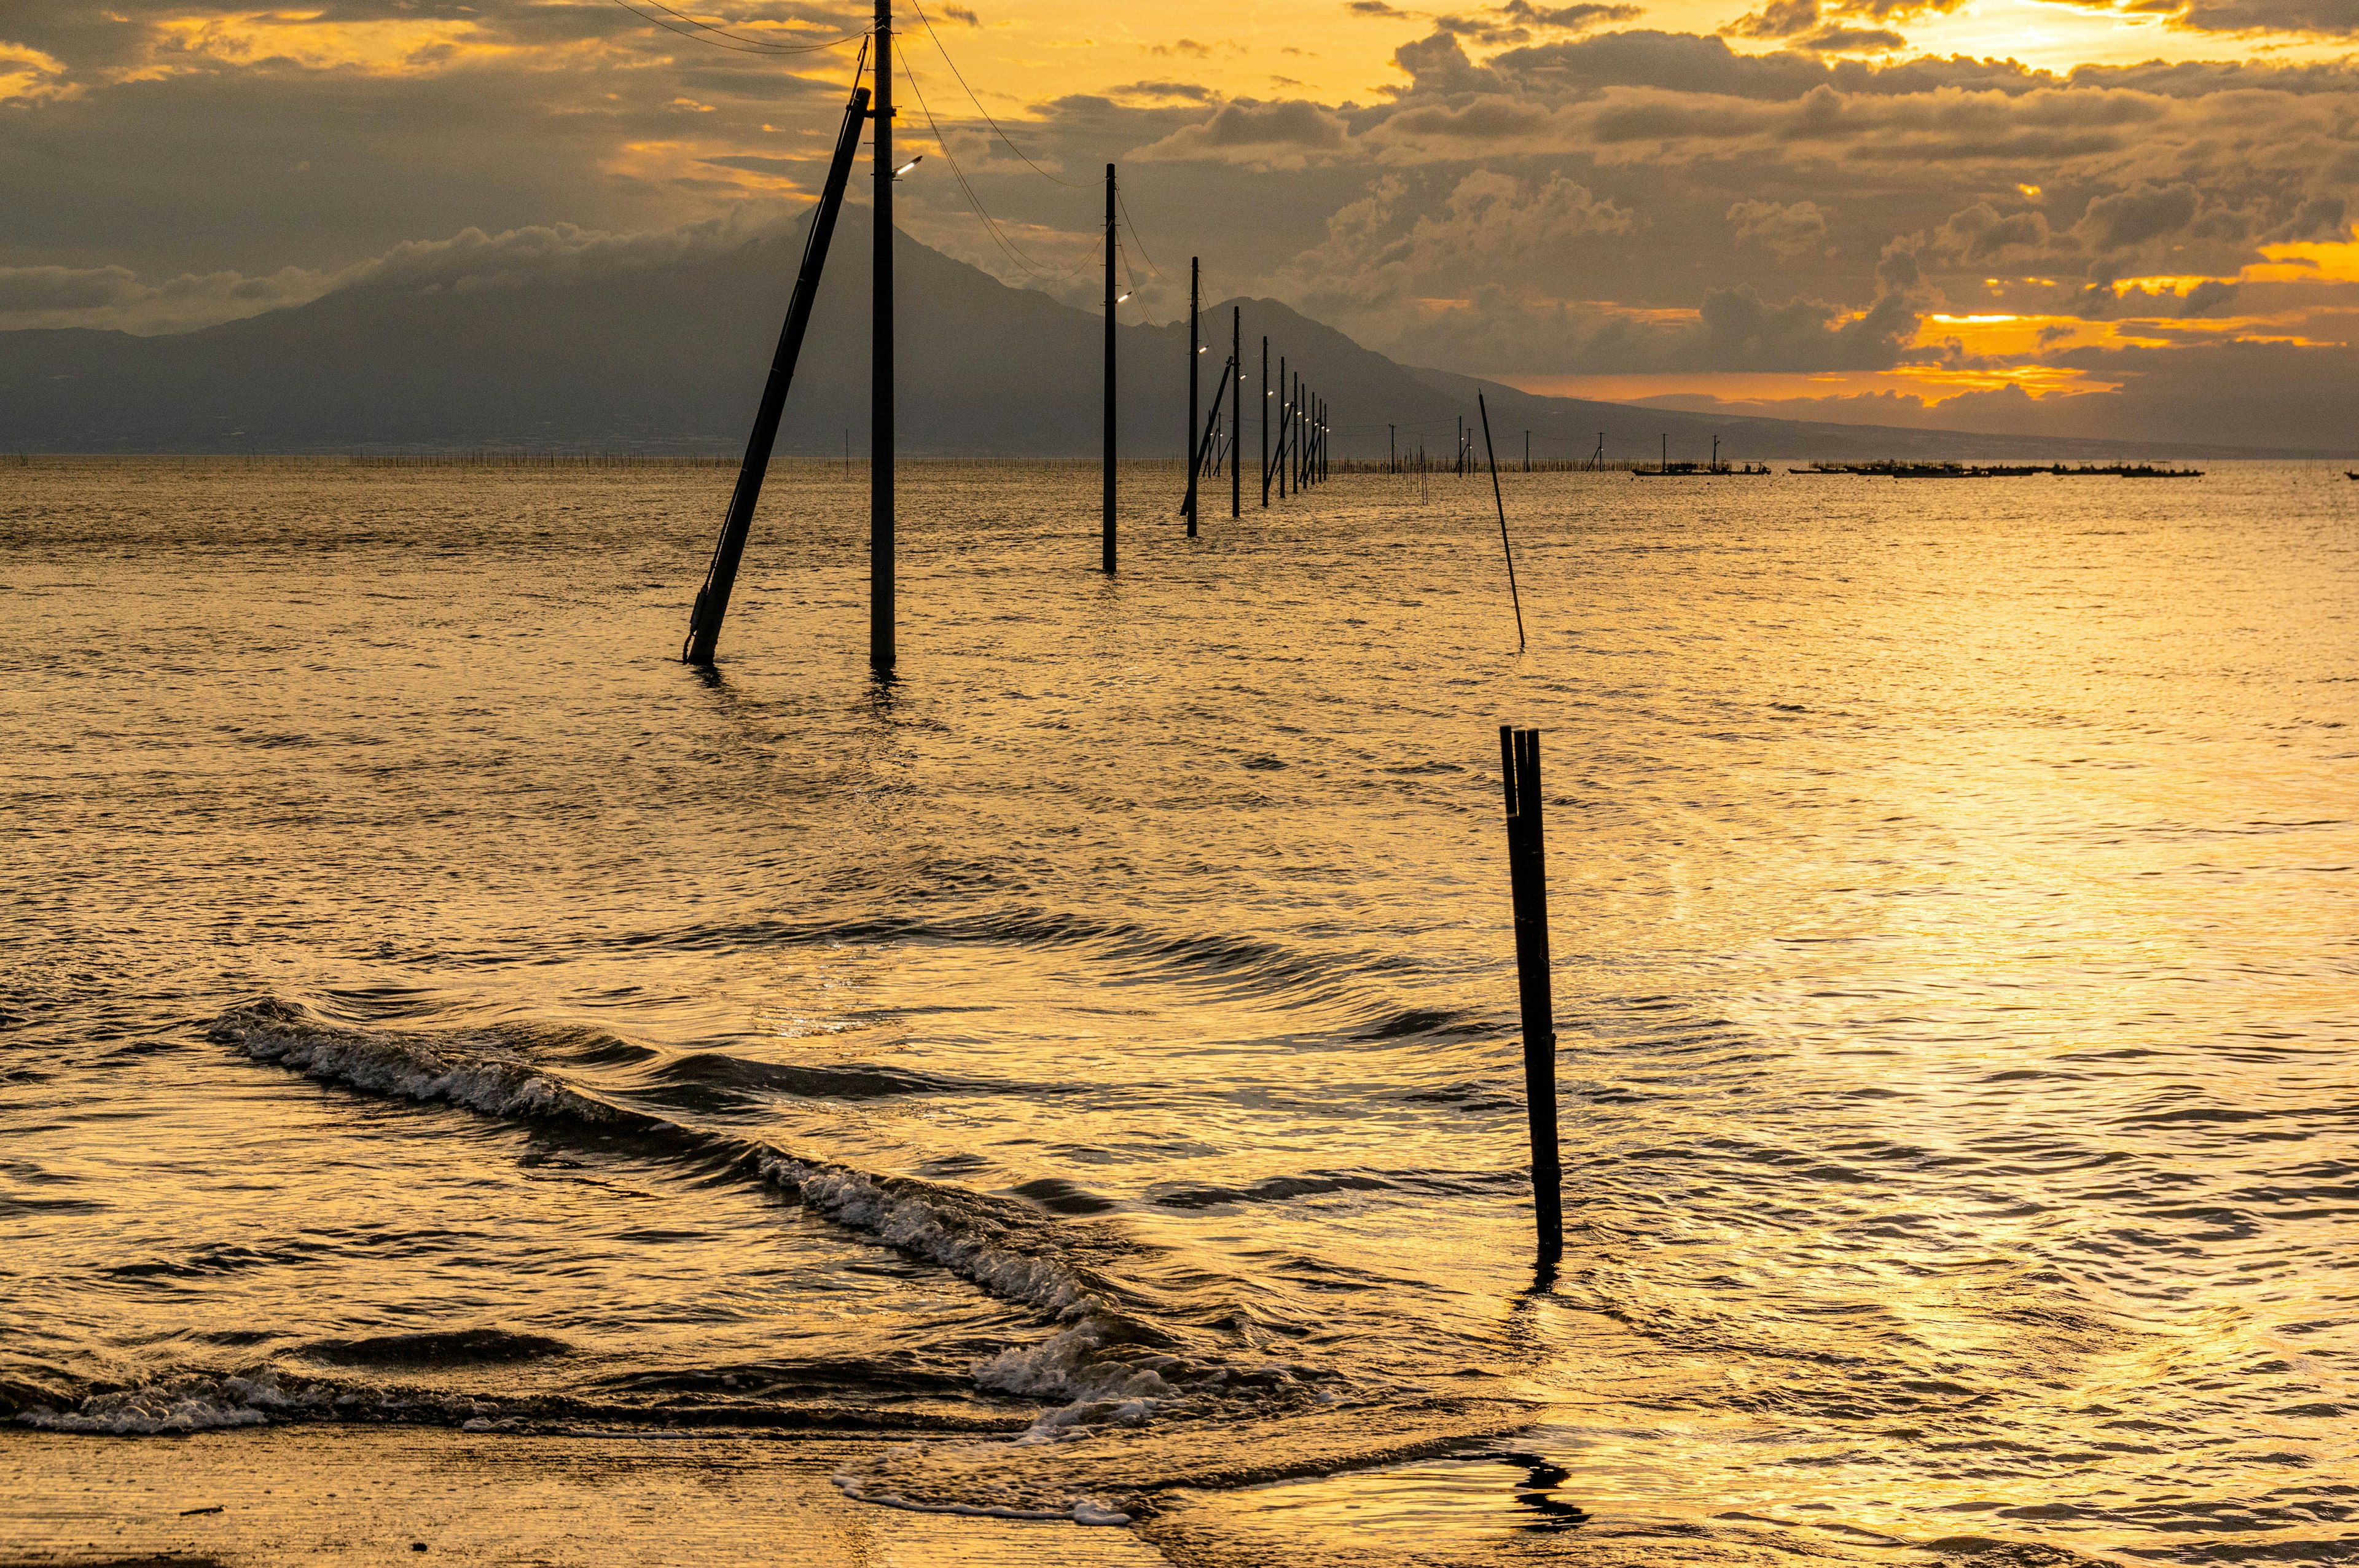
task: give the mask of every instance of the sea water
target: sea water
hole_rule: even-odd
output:
[[[712,676],[677,660],[730,470],[130,461],[9,469],[0,497],[0,1419],[134,1441],[256,1423],[433,1422],[480,1431],[874,1433],[835,1484],[874,1503],[1130,1524],[1180,1562],[2058,1562],[2359,1560],[2359,484],[2306,465],[2224,465],[2201,480],[1503,477],[1524,640],[1486,480],[1358,474],[1230,519],[1222,483],[1187,540],[1169,468],[1125,472],[1121,571],[1100,573],[1093,469],[913,465],[902,478],[899,667],[868,668],[864,474],[814,463],[775,470]],[[1567,1207],[1561,1269],[1535,1272],[1496,729],[1542,733]]]

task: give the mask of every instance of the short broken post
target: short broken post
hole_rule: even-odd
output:
[[[1539,730],[1501,726],[1500,736],[1509,845],[1513,918],[1516,954],[1538,1261],[1543,1271],[1552,1271],[1562,1252],[1561,1186],[1555,1076],[1555,1053],[1539,761]]]

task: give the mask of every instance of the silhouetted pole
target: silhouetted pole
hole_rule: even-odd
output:
[[[1116,433],[1116,371],[1117,351],[1116,320],[1116,165],[1106,165],[1103,387],[1102,536],[1102,570],[1110,574],[1116,570],[1117,441]]]
[[[694,600],[689,634],[681,654],[684,663],[711,666],[767,468],[853,162],[869,98],[867,88],[853,89],[818,207],[815,211],[796,284],[719,540],[704,584]]]
[[[1481,395],[1478,391],[1478,408],[1482,415],[1482,425],[1485,439],[1486,456],[1495,492],[1495,503],[1497,508],[1518,633],[1519,653],[1527,643],[1520,612],[1519,592],[1516,587],[1511,547],[1487,419],[1487,408]]]
[[[1397,475],[1398,470],[1398,461],[1397,447],[1397,426],[1388,424],[1388,471]]]
[[[1531,470],[1530,441],[1531,433],[1527,428],[1524,433],[1524,458],[1523,471],[1528,473]]]
[[[1296,492],[1299,493],[1308,484],[1307,459],[1309,432],[1309,409],[1307,389],[1299,372],[1295,377],[1295,439],[1293,445],[1293,467]]]
[[[1270,478],[1269,408],[1270,397],[1267,335],[1262,335],[1261,384],[1264,395],[1260,406],[1261,480],[1261,505],[1266,510],[1269,503]]]
[[[1562,1201],[1555,1079],[1555,1058],[1538,730],[1501,726],[1500,734],[1508,832],[1514,933],[1516,943],[1538,1261],[1543,1271],[1552,1271],[1562,1252]]]
[[[896,664],[895,547],[895,368],[891,124],[893,117],[890,37],[891,0],[875,0],[876,87],[871,114],[874,119],[874,244],[872,287],[871,580],[870,661],[875,671],[889,672]]]
[[[1188,537],[1197,537],[1198,488],[1197,454],[1198,450],[1199,394],[1200,293],[1201,258],[1191,257],[1189,351],[1188,451],[1190,464],[1184,505]]]
[[[1230,447],[1232,455],[1230,468],[1233,520],[1241,516],[1241,465],[1234,460],[1235,455],[1241,452],[1242,412],[1241,306],[1233,306],[1233,345],[1231,373],[1237,384],[1238,400],[1232,409]]]
[[[1281,419],[1276,460],[1278,498],[1284,500],[1288,492],[1289,443],[1292,430],[1293,410],[1286,356],[1280,355],[1278,385]]]

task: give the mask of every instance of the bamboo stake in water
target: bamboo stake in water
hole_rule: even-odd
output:
[[[1538,730],[1501,726],[1500,736],[1508,828],[1514,932],[1516,942],[1538,1260],[1543,1271],[1551,1272],[1562,1250],[1561,1176],[1555,1078],[1555,1056]]]
[[[1117,205],[1116,165],[1106,165],[1105,258],[1103,286],[1103,343],[1102,517],[1102,570],[1111,575],[1117,568],[1117,335],[1116,331]]]
[[[1526,635],[1520,611],[1519,592],[1516,586],[1512,552],[1487,419],[1487,409],[1478,391],[1478,407],[1481,411],[1486,450],[1498,515],[1518,632],[1519,653],[1526,645]]]

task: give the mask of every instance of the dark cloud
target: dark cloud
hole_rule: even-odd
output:
[[[1906,47],[1907,39],[1901,34],[1884,28],[1829,26],[1794,42],[1790,47],[1818,53],[1876,53],[1895,51]]]
[[[1725,216],[1735,228],[1737,241],[1756,243],[1788,260],[1825,249],[1829,231],[1824,216],[1815,202],[1805,200],[1788,205],[1748,199],[1731,205]]]
[[[1748,14],[1721,30],[1733,36],[1776,39],[1791,38],[1820,27],[1821,16],[1818,0],[1772,0],[1761,11]]]
[[[2180,313],[2188,317],[2200,317],[2230,303],[2239,293],[2239,285],[2230,281],[2207,278],[2200,282],[2188,291],[2181,300]]]
[[[1108,93],[1116,97],[1177,100],[1200,103],[1211,103],[1220,96],[1204,85],[1165,79],[1137,81],[1109,89]]]
[[[2126,189],[2092,200],[2074,232],[2100,254],[2142,245],[2153,240],[2185,230],[2192,224],[2202,204],[2201,195],[2192,185],[2182,182],[2158,188],[2143,181]]]
[[[2027,208],[2004,214],[1989,201],[1979,202],[1949,217],[1932,238],[1934,252],[1962,265],[1982,268],[2005,264],[2030,261],[2049,254],[2052,238],[2045,213]]]
[[[1139,161],[1209,157],[1259,167],[1299,167],[1308,159],[1336,156],[1344,150],[1348,133],[1343,120],[1326,108],[1303,99],[1264,103],[1242,100],[1223,104],[1208,118],[1179,129],[1158,142],[1133,152],[1130,157]]]
[[[2113,9],[2169,16],[2175,27],[2196,31],[2232,34],[2273,33],[2343,38],[2359,36],[2359,10],[2347,0],[2120,0],[2109,6],[2104,0],[2073,0],[2095,9]]]

